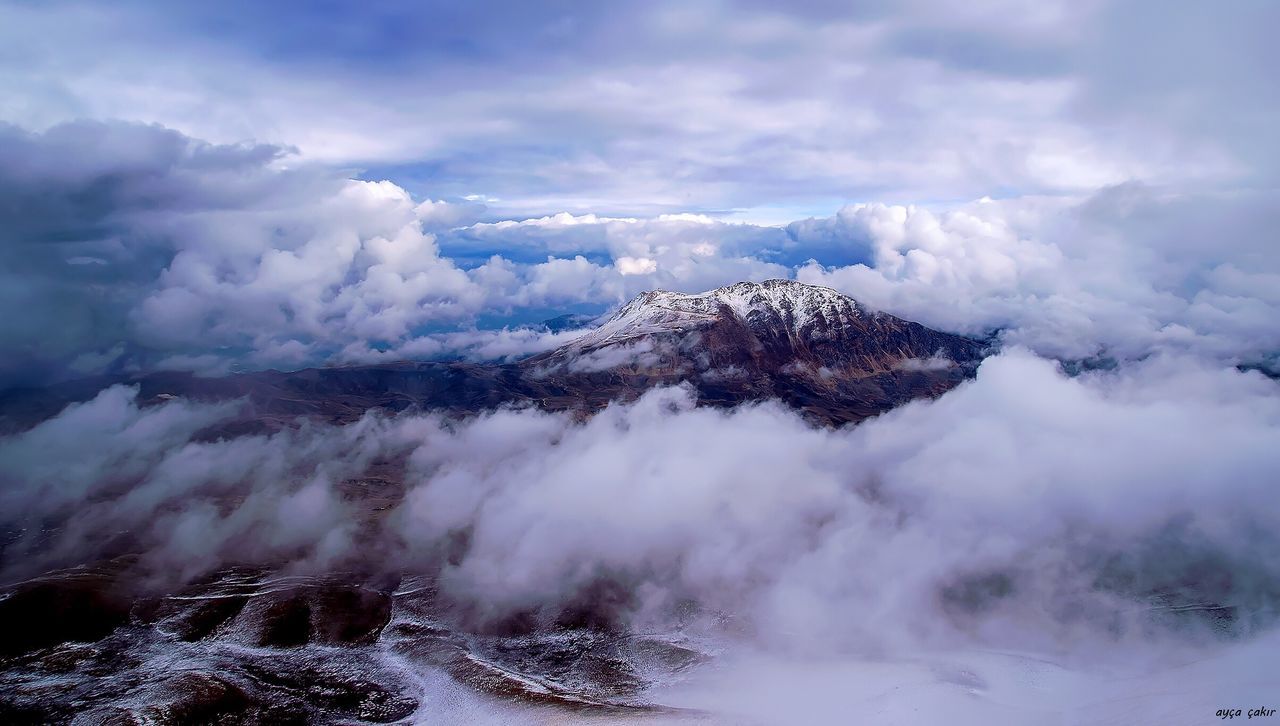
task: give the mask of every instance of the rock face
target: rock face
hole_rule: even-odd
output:
[[[40,578],[17,586],[0,601],[0,658],[74,641],[95,641],[128,621],[130,600],[116,589],[110,577],[94,572]]]
[[[399,577],[364,578],[348,571],[319,576],[286,575],[256,568],[230,568],[162,594],[130,587],[131,571],[109,562],[45,574],[36,582],[0,591],[9,639],[0,655],[0,724],[339,724],[420,722],[420,707],[440,709],[423,690],[428,679],[448,678],[482,697],[553,707],[605,717],[667,710],[646,701],[643,690],[657,678],[672,677],[707,656],[654,633],[635,634],[578,623],[499,633],[469,628],[429,577],[401,583]],[[112,608],[88,625],[78,621],[104,602]]]
[[[323,577],[283,575],[260,569],[232,568],[171,592],[154,592],[141,585],[146,576],[119,561],[52,572],[10,590],[0,588],[5,646],[0,653],[0,723],[151,724],[223,723],[234,724],[388,723],[406,720],[421,704],[412,683],[395,664],[389,664],[376,645],[393,612],[393,580],[372,581],[344,572]]]

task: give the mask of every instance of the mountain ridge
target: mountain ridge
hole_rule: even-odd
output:
[[[729,408],[744,402],[777,398],[819,424],[838,425],[859,421],[916,398],[938,396],[970,376],[985,353],[985,344],[876,311],[834,290],[793,281],[740,282],[700,294],[651,291],[636,296],[596,328],[555,349],[514,363],[414,362],[311,368],[292,372],[260,371],[210,378],[172,372],[87,379],[49,387],[0,393],[0,430],[13,431],[52,416],[68,403],[86,400],[110,384],[137,384],[141,403],[156,404],[176,395],[200,400],[245,400],[244,426],[274,429],[288,426],[299,416],[337,423],[353,422],[367,411],[438,410],[450,415],[470,415],[508,405],[525,405],[588,416],[612,402],[632,400],[653,387],[688,383],[696,390],[699,404]]]
[[[789,280],[774,279],[761,282],[742,282],[697,294],[657,290],[639,294],[598,327],[556,349],[528,358],[526,364],[572,366],[575,359],[600,355],[601,351],[637,347],[637,362],[654,369],[679,368],[695,371],[729,367],[770,374],[814,372],[825,380],[842,377],[853,378],[896,370],[910,361],[930,361],[932,366],[970,363],[980,359],[985,346],[979,341],[938,331],[871,308],[833,289]]]

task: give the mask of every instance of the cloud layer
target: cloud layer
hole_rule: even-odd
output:
[[[935,402],[918,402],[846,431],[815,429],[781,406],[768,404],[723,411],[696,408],[682,388],[660,390],[583,422],[530,410],[495,412],[464,423],[417,415],[387,418],[373,413],[343,428],[308,424],[267,436],[209,436],[210,428],[235,410],[175,401],[140,409],[129,388],[115,387],[24,433],[0,441],[7,526],[24,534],[4,550],[7,576],[108,551],[141,551],[145,567],[186,578],[231,562],[288,562],[295,568],[386,566],[407,573],[439,573],[442,591],[466,607],[477,627],[522,611],[554,616],[606,584],[619,593],[600,613],[642,627],[677,627],[690,603],[732,621],[757,644],[805,651],[868,652],[967,645],[1069,651],[1072,643],[1194,636],[1197,620],[1176,615],[1187,604],[1230,608],[1239,633],[1270,624],[1277,602],[1272,474],[1280,464],[1280,392],[1264,377],[1163,355],[1118,371],[1067,378],[1051,362],[1014,350],[984,362],[976,379]],[[343,492],[377,462],[404,461],[404,495],[388,518],[375,521]]]
[[[1158,184],[1274,183],[1278,150],[1270,130],[1279,99],[1266,69],[1278,64],[1265,29],[1277,25],[1271,3],[1234,0],[1203,9],[1187,3],[1067,2],[879,3],[621,2],[602,9],[556,4],[535,14],[518,2],[480,12],[438,2],[304,7],[237,2],[186,10],[137,0],[108,6],[77,2],[7,5],[0,42],[12,50],[0,67],[0,81],[9,91],[0,116],[32,129],[84,117],[153,121],[214,142],[277,138],[297,145],[307,159],[364,166],[420,184],[413,193],[498,198],[506,216],[540,216],[561,211],[618,215],[738,209],[784,221],[848,200],[970,199],[993,193],[1079,193],[1137,178]]]
[[[1007,339],[1052,355],[1083,357],[1099,354],[1138,358],[1156,349],[1170,348],[1251,362],[1273,358],[1280,345],[1275,284],[1280,267],[1273,245],[1277,204],[1275,192],[1166,195],[1140,184],[1106,188],[1083,200],[1025,198],[1000,202],[983,201],[940,213],[914,206],[858,205],[844,208],[834,219],[803,222],[805,230],[821,224],[823,234],[859,242],[869,250],[869,263],[843,266],[806,265],[796,272],[800,280],[835,287],[871,304],[943,329],[976,332],[993,328],[1007,330]]]
[[[1139,358],[1155,350],[1174,349],[1235,362],[1270,365],[1280,346],[1280,264],[1271,245],[1280,207],[1272,191],[1174,193],[1135,183],[1107,188],[1083,198],[1035,197],[976,202],[944,209],[871,203],[844,206],[834,217],[805,219],[781,228],[726,222],[691,213],[638,219],[562,214],[522,220],[476,221],[485,206],[416,200],[396,183],[357,181],[321,167],[293,165],[287,149],[258,145],[212,145],[154,126],[81,122],[34,134],[10,127],[0,132],[3,275],[1,339],[10,353],[1,372],[8,384],[106,372],[186,369],[201,372],[448,356],[509,357],[545,349],[568,338],[524,326],[569,311],[600,313],[649,288],[697,292],[745,279],[792,277],[841,289],[864,303],[942,329],[981,336],[1000,329],[1007,340],[1054,356]]]

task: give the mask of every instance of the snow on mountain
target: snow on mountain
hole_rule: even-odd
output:
[[[765,385],[776,376],[814,378],[823,389],[834,385],[833,379],[853,380],[894,371],[942,371],[954,364],[979,361],[984,346],[971,339],[936,331],[882,312],[874,312],[833,289],[776,278],[762,282],[741,282],[699,294],[656,291],[641,293],[595,329],[553,351],[528,359],[529,366],[561,366],[581,372],[625,370],[635,373],[693,375],[722,379],[727,375]]]
[[[842,321],[873,315],[854,300],[830,288],[806,284],[790,280],[773,279],[762,282],[741,282],[699,294],[658,291],[645,292],[630,301],[602,325],[571,344],[577,350],[587,350],[625,342],[643,336],[693,329],[721,319],[727,311],[744,323],[759,325],[762,320],[776,316],[792,335],[799,337],[812,331],[817,322],[828,328]]]

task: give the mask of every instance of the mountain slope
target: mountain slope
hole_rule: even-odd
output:
[[[979,360],[984,346],[975,340],[939,332],[885,313],[871,311],[856,301],[829,288],[787,280],[770,280],[760,283],[743,282],[696,295],[657,291],[640,294],[594,331],[556,350],[530,359],[527,364],[585,369],[614,367],[603,363],[657,371],[668,370],[720,374],[812,375],[825,380],[856,378],[904,369],[943,368]]]

